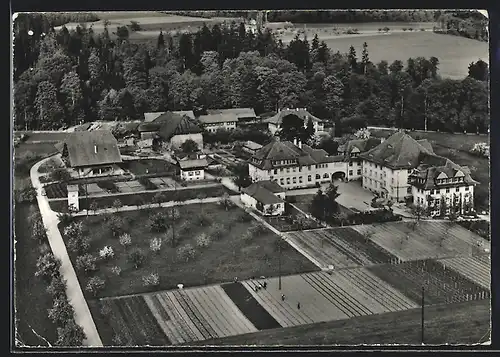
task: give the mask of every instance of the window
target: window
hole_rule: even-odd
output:
[[[271,173],[271,170],[268,170],[268,175],[272,174]]]
[[[350,176],[353,175],[353,170],[349,170],[349,174]]]
[[[459,187],[457,187],[456,190],[456,192],[459,192]]]
[[[369,175],[372,176],[372,171],[371,169]]]
[[[349,166],[353,166],[353,162],[351,162],[353,161],[349,162]]]
[[[328,173],[324,173],[323,178],[329,178],[329,177]]]
[[[364,169],[364,173],[366,174],[367,173],[367,169],[365,167]]]
[[[361,175],[362,171],[361,173],[361,169],[358,169],[357,171],[357,175]]]
[[[296,177],[293,177],[292,181],[295,185],[296,181]]]
[[[278,170],[276,168],[274,171],[274,174],[278,174]]]
[[[430,193],[431,195],[434,194],[434,190],[430,190]]]
[[[293,167],[292,171],[293,169],[293,172],[296,172],[296,167]]]
[[[308,165],[308,169],[310,172],[311,168],[311,165]]]
[[[469,187],[467,187],[469,186],[465,187],[465,191],[469,191]]]
[[[370,186],[373,182],[371,178],[369,180],[370,184]]]
[[[283,185],[284,183],[284,178],[280,178],[280,184]]]
[[[318,174],[316,174],[316,180],[322,179],[320,178],[322,177]]]
[[[446,188],[446,193],[449,193],[450,191],[450,189],[448,188]]]
[[[394,181],[394,178],[391,178],[391,182],[393,185]]]
[[[410,194],[411,194],[411,186],[407,187],[407,193]]]
[[[274,176],[270,176],[270,180],[273,181],[274,180]]]
[[[302,176],[299,176],[299,183],[302,183],[303,181],[303,180]]]
[[[286,180],[287,184],[290,184],[290,177],[287,177]]]
[[[289,173],[290,171],[290,169],[288,168],[286,168],[286,172]]]
[[[200,171],[195,171],[195,175],[200,175]]]
[[[311,175],[308,175],[308,181],[309,183],[312,179]]]
[[[284,173],[282,172],[284,171],[282,167],[280,170],[280,173]]]
[[[193,172],[191,171],[189,171],[188,175],[191,176],[193,176]]]
[[[302,172],[302,168],[303,167],[299,166],[298,171],[301,172]]]

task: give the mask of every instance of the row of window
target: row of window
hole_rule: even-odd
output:
[[[188,176],[198,176],[200,175],[200,171],[196,170],[198,171],[190,171],[188,172]]]
[[[451,183],[462,182],[464,181],[464,177],[452,177],[454,178],[441,179],[437,179],[436,181],[438,184]]]
[[[440,192],[443,193],[450,193],[451,188],[447,188],[445,189],[438,190],[440,189],[433,190],[435,189],[431,190],[430,189],[430,194],[439,194]],[[424,193],[424,190],[422,189],[417,189],[417,192],[420,193]],[[460,187],[456,187],[455,190],[455,192],[459,192]],[[465,186],[465,191],[469,191],[469,186]]]

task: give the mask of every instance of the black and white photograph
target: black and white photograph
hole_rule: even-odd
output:
[[[491,341],[490,126],[489,12],[469,9],[229,10],[149,11],[19,12],[12,15],[12,168],[12,349],[36,348],[48,351],[63,347],[98,348],[115,347],[164,349],[242,346],[386,346],[489,345]]]

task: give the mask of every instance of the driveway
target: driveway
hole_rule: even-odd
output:
[[[69,301],[74,309],[74,316],[76,324],[82,327],[86,337],[83,343],[87,346],[98,347],[103,346],[99,335],[86,301],[83,294],[75,272],[67,252],[66,247],[58,227],[59,219],[56,213],[50,209],[49,203],[39,179],[38,167],[51,158],[50,157],[40,161],[33,166],[30,171],[30,175],[33,187],[37,190],[37,199],[43,223],[47,231],[47,235],[50,247],[55,257],[61,260],[61,265],[60,271],[67,284],[66,293]]]

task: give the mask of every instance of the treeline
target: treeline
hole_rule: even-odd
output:
[[[436,57],[410,59],[404,63],[400,61],[371,63],[367,43],[359,57],[353,46],[348,54],[337,53],[315,37],[310,41],[296,37],[286,46],[269,31],[254,34],[245,32],[244,24],[233,24],[229,27],[202,27],[198,32],[171,37],[162,33],[156,41],[137,44],[129,43],[126,38],[111,40],[107,29],[97,36],[89,29],[51,31],[42,39],[34,44],[39,52],[28,52],[23,59],[26,70],[20,71],[14,89],[16,129],[53,129],[84,121],[141,119],[144,112],[153,111],[252,107],[259,113],[275,111],[279,108],[307,107],[314,115],[336,123],[337,134],[344,130],[351,131],[367,125],[378,125],[433,130],[486,132],[488,120],[488,91],[486,82],[470,77],[461,80],[441,79],[438,73],[439,61]],[[477,77],[478,65],[473,71]]]
[[[440,26],[434,28],[434,32],[465,37],[482,41],[488,41],[488,20],[481,14],[477,12],[464,11],[462,12],[445,12],[438,17],[437,21]]]

